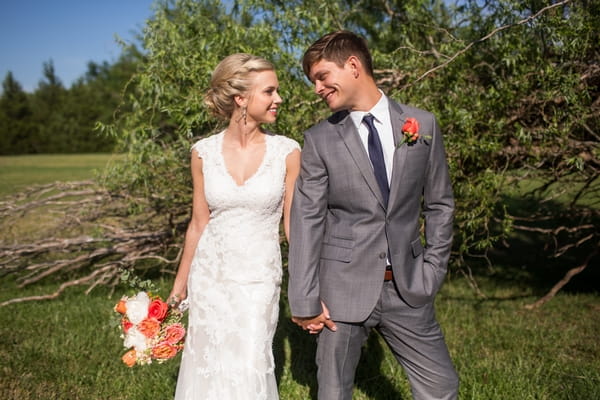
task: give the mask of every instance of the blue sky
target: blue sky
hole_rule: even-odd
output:
[[[0,0],[0,81],[3,81],[8,71],[12,72],[14,77],[26,91],[34,91],[43,76],[43,63],[52,59],[56,73],[66,87],[86,72],[88,61],[101,62],[105,61],[112,62],[117,59],[121,51],[115,39],[116,34],[127,42],[133,42],[136,32],[141,32],[147,19],[153,15],[152,8],[153,0]]]

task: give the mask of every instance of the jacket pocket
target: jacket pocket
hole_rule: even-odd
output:
[[[424,250],[423,246],[421,242],[420,238],[418,238],[412,242],[411,243],[411,248],[413,257],[416,258],[422,254]]]
[[[323,243],[321,251],[321,259],[333,260],[347,263],[351,261],[352,248],[346,247],[342,247],[326,243]]]

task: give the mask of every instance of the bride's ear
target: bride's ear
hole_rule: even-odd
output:
[[[241,108],[244,107],[246,107],[248,102],[247,98],[244,97],[240,95],[235,95],[234,98],[234,100],[237,106]]]

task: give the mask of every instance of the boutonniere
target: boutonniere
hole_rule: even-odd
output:
[[[410,145],[416,142],[421,136],[419,132],[419,125],[418,121],[414,118],[407,118],[405,123],[402,128],[402,132],[403,136],[401,141],[397,145],[398,148],[405,143]],[[424,136],[424,138],[431,139],[431,136]]]

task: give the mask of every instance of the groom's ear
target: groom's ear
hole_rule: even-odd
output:
[[[355,79],[359,77],[363,69],[362,64],[359,58],[353,55],[352,55],[346,60],[345,65],[348,69],[349,68]]]

